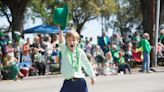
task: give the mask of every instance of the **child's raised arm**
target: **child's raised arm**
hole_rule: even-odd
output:
[[[59,29],[59,43],[63,43],[63,32],[60,28],[61,27],[58,27]]]

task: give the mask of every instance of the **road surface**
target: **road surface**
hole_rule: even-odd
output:
[[[160,72],[156,73],[143,73],[131,74],[123,75],[105,76],[98,76],[96,81],[95,85],[91,85],[90,83],[90,79],[88,78],[86,78],[87,84],[88,84],[89,92],[164,92],[164,72]],[[63,82],[63,78],[60,76],[53,76],[55,77],[41,78],[36,79],[34,78],[30,79],[26,79],[14,81],[0,81],[0,92],[59,92]]]

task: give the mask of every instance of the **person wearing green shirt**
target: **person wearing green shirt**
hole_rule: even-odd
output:
[[[160,32],[159,43],[162,43],[160,44],[164,45],[164,30],[163,28]]]
[[[123,71],[125,75],[126,73],[126,68],[128,70],[129,74],[131,74],[131,70],[130,66],[127,62],[127,60],[126,62],[124,57],[125,57],[124,51],[123,53],[122,49],[120,52],[119,50],[119,57],[117,62],[118,64],[118,72],[119,74],[122,70]]]
[[[147,72],[147,73],[151,72],[150,69],[150,58],[151,46],[149,41],[148,41],[150,38],[148,33],[144,33],[143,35],[143,39],[141,40],[139,45],[143,50],[143,58],[144,56],[143,61],[143,72]]]
[[[91,77],[91,84],[94,84],[95,80],[95,76],[92,65],[91,64],[87,58],[86,54],[85,54],[84,50],[79,47],[78,48],[79,34],[75,31],[71,31],[67,32],[65,36],[66,44],[63,43],[63,34],[62,29],[61,31],[59,26],[59,47],[61,51],[62,56],[61,59],[61,73],[62,75],[65,79],[62,87],[60,91],[61,92],[88,92],[88,91],[85,79],[84,78],[85,74],[83,73],[82,68],[83,68],[85,72],[86,72],[89,77]]]

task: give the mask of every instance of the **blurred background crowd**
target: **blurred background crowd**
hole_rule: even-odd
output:
[[[0,75],[2,79],[11,79],[16,80],[17,78],[21,78],[29,76],[33,76],[44,75],[48,73],[52,73],[56,72],[60,73],[60,64],[61,64],[60,60],[62,56],[58,47],[58,34],[50,35],[42,36],[44,35],[39,34],[35,36],[33,41],[30,40],[30,38],[24,39],[23,38],[19,32],[16,32],[16,40],[11,40],[7,34],[0,32]],[[141,45],[141,40],[144,39],[144,35],[137,32],[131,35],[129,34],[121,34],[117,33],[113,34],[110,38],[105,32],[106,31],[102,32],[102,36],[98,36],[97,39],[97,43],[93,43],[93,38],[83,37],[82,35],[78,46],[85,50],[86,53],[89,61],[90,61],[94,68],[94,70],[97,76],[100,75],[117,75],[118,73],[125,74],[129,73],[130,74],[132,73],[131,68],[139,67],[137,66],[139,65],[142,69],[143,56],[142,51],[143,53],[143,48],[139,45]],[[157,52],[158,58],[163,58],[164,52],[164,30],[160,30],[160,36],[158,41],[158,45]]]

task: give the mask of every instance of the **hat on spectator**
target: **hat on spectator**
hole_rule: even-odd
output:
[[[13,32],[17,35],[21,35],[21,33],[17,31]]]
[[[10,40],[9,39],[8,44],[11,44],[13,42]]]
[[[164,34],[164,29],[161,29],[160,32],[162,34]]]

